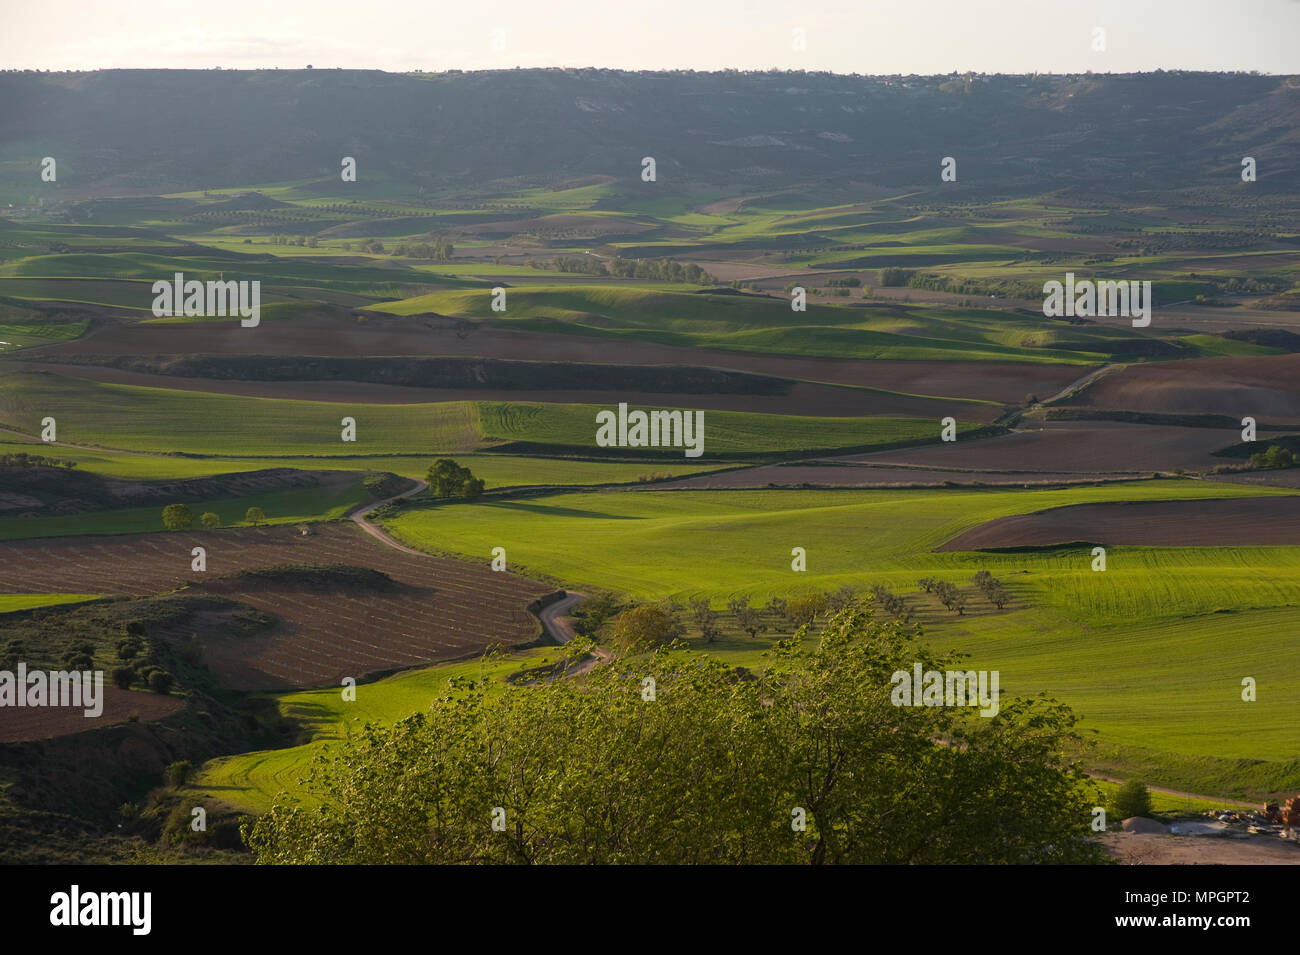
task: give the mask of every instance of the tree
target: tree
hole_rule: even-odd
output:
[[[478,497],[484,492],[485,482],[481,479],[474,477],[470,469],[460,466],[452,459],[437,459],[428,471],[427,478],[430,488],[436,498],[443,499],[453,498],[470,500]]]
[[[221,521],[219,516],[212,512],[206,512],[201,515],[200,520],[201,525],[207,529],[215,529],[221,527]]]
[[[837,613],[846,608],[856,597],[857,589],[849,585],[843,585],[835,592],[827,596],[826,609],[831,613]]]
[[[750,606],[746,605],[741,608],[737,614],[737,618],[740,629],[749,634],[751,638],[756,638],[757,634],[768,630],[758,611]]]
[[[134,671],[128,667],[120,667],[114,669],[112,675],[114,684],[117,688],[125,690],[130,688],[135,676]]]
[[[184,785],[193,777],[194,767],[187,759],[170,763],[165,770],[166,782],[174,787],[179,788]]]
[[[613,595],[607,592],[601,592],[588,597],[574,612],[575,623],[574,630],[579,636],[594,639],[600,629],[617,611],[618,605]]]
[[[162,512],[162,519],[165,526],[170,530],[190,529],[194,522],[194,514],[185,504],[173,504],[165,507]]]
[[[787,611],[790,619],[796,626],[809,624],[827,610],[827,599],[825,594],[808,594],[790,598],[787,602]]]
[[[714,642],[721,634],[721,630],[717,623],[718,613],[712,609],[709,601],[705,598],[690,598],[689,604],[692,621],[696,627],[700,630],[702,638],[709,643]]]
[[[1131,780],[1121,785],[1112,797],[1112,814],[1122,820],[1133,817],[1149,817],[1152,811],[1151,797],[1145,784],[1139,780]]]
[[[245,522],[255,526],[257,526],[266,521],[266,516],[262,508],[256,506],[252,506],[247,509],[245,516]]]
[[[894,706],[891,674],[913,668],[944,669],[957,660],[928,651],[911,627],[875,619],[870,606],[855,605],[829,621],[816,645],[781,640],[756,679],[738,680],[734,669],[705,655],[671,646],[630,662],[616,659],[578,679],[502,688],[485,679],[459,681],[420,712],[390,725],[370,724],[346,735],[317,764],[303,794],[328,794],[317,807],[283,802],[242,825],[245,839],[261,864],[474,863],[569,864],[1035,864],[1104,862],[1107,851],[1092,839],[1084,779],[1063,754],[1076,740],[1070,710],[1050,700],[1002,700],[998,716],[984,719],[968,708]],[[791,837],[792,806],[807,810],[807,832]],[[491,831],[488,806],[505,810],[505,831]],[[936,826],[933,815],[916,807],[960,806]],[[610,785],[610,766],[645,785]],[[643,696],[646,676],[655,678],[655,699]]]
[[[999,610],[1003,609],[1006,604],[1010,602],[1011,597],[1010,593],[1000,581],[995,581],[993,585],[986,593],[988,598]]]
[[[622,611],[613,622],[613,639],[628,652],[638,653],[671,643],[683,635],[684,629],[680,621],[666,608],[654,605],[643,605]]]
[[[164,670],[158,669],[150,673],[147,679],[148,686],[153,691],[159,694],[164,695],[168,694],[173,684],[174,680],[171,674]]]
[[[779,597],[773,597],[766,606],[765,611],[774,617],[779,622],[787,621],[788,613],[787,601],[783,598]]]

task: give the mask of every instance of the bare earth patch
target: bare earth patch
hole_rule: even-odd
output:
[[[529,641],[539,634],[539,625],[526,606],[550,588],[532,580],[490,570],[486,557],[481,565],[452,559],[403,553],[375,541],[352,523],[319,525],[315,534],[303,537],[292,527],[249,528],[214,531],[32,540],[0,543],[0,558],[7,593],[78,592],[153,596],[192,583],[196,592],[217,595],[277,616],[280,623],[263,633],[237,636],[217,625],[200,634],[204,661],[233,689],[334,685],[345,675],[359,679],[369,673],[466,656],[497,642],[508,645]],[[255,577],[221,577],[236,571],[302,564],[343,564],[377,569],[397,583],[393,591],[343,585],[316,590]],[[199,545],[207,550],[207,573],[190,570],[191,549]],[[73,580],[90,589],[67,591]]]
[[[1300,495],[1275,497],[1173,501],[1116,502],[1064,506],[1034,513],[995,519],[962,534],[938,547],[939,552],[1063,544],[1080,541],[1108,545],[1182,546],[1267,545],[1292,545],[1300,541]]]
[[[73,707],[5,708],[0,719],[0,742],[20,742],[53,738],[105,727],[125,722],[134,714],[143,723],[165,718],[184,708],[185,702],[178,697],[150,692],[123,690],[107,685],[103,688],[104,700],[102,713],[97,717],[85,717],[83,708]]]

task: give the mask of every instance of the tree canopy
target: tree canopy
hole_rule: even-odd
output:
[[[997,715],[984,719],[965,707],[892,705],[890,675],[918,663],[938,669],[954,660],[929,656],[902,622],[877,622],[868,607],[854,606],[836,614],[812,648],[799,637],[780,643],[768,668],[755,678],[675,644],[642,658],[619,658],[578,679],[490,690],[486,681],[452,680],[430,709],[389,726],[369,725],[320,754],[308,786],[324,803],[308,807],[283,794],[273,809],[245,827],[245,836],[261,863],[1037,863],[1102,861],[1105,851],[1089,839],[1090,805],[1074,768],[1061,755],[1075,718],[1054,700],[1003,700]],[[644,694],[646,676],[657,684],[651,699]]]
[[[476,498],[482,494],[486,483],[482,479],[474,477],[470,469],[459,465],[452,459],[437,459],[429,469],[427,479],[431,490],[435,497],[444,499],[448,498],[471,499]]]

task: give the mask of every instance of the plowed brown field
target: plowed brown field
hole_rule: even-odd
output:
[[[509,645],[535,638],[540,627],[526,605],[549,589],[536,581],[489,570],[487,554],[481,565],[450,559],[406,554],[380,544],[350,523],[320,526],[314,536],[301,536],[292,526],[106,537],[64,538],[0,543],[0,589],[9,593],[81,593],[153,595],[192,583],[202,592],[222,596],[276,615],[281,620],[273,629],[257,636],[223,636],[220,625],[203,628],[204,660],[230,687],[245,689],[336,684],[343,677],[459,657],[498,642]],[[319,591],[251,578],[218,578],[227,573],[287,564],[348,564],[378,569],[401,585],[392,592],[350,587]],[[199,545],[207,550],[207,573],[191,571],[191,549]]]
[[[1300,353],[1274,356],[1221,357],[1141,364],[1124,367],[1104,376],[1080,392],[1069,402],[1070,406],[1107,410],[1165,413],[1209,413],[1238,417],[1251,416],[1261,423],[1300,423]]]
[[[1074,505],[993,520],[962,534],[938,547],[937,551],[961,551],[1083,542],[1111,545],[1176,546],[1293,545],[1300,543],[1300,495],[1277,497],[1184,501],[1121,502]]]
[[[1086,374],[1088,367],[1025,362],[865,360],[787,356],[663,345],[641,341],[604,339],[568,334],[550,334],[479,324],[468,331],[451,319],[423,316],[393,318],[373,316],[364,324],[344,319],[310,318],[265,323],[252,334],[231,334],[231,328],[213,323],[179,324],[126,324],[111,319],[78,340],[30,350],[55,363],[61,355],[164,355],[175,354],[369,356],[466,356],[535,361],[571,361],[628,365],[670,364],[713,367],[810,381],[863,386],[918,395],[972,398],[1019,405],[1027,393],[1052,394]]]
[[[17,742],[48,739],[126,722],[134,714],[142,723],[161,719],[182,709],[185,704],[181,698],[151,692],[122,690],[107,684],[103,689],[104,703],[102,712],[98,717],[88,718],[84,715],[84,708],[68,707],[6,708],[0,716],[0,742]]]

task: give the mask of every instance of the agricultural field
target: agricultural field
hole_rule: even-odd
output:
[[[276,805],[329,806],[316,761],[400,733],[481,688],[483,707],[553,698],[556,733],[596,694],[679,653],[679,672],[715,674],[741,701],[755,679],[780,679],[795,647],[812,656],[860,608],[877,634],[919,627],[915,654],[959,653],[964,667],[999,673],[1004,698],[1058,700],[1080,720],[1067,750],[1108,799],[1119,781],[1144,780],[1167,816],[1300,792],[1294,716],[1300,661],[1285,645],[1300,608],[1300,198],[1286,173],[1287,138],[1268,157],[1269,192],[1219,180],[1223,158],[1182,126],[1189,99],[1219,116],[1212,141],[1252,144],[1265,128],[1236,104],[1290,93],[1269,77],[1129,79],[1036,76],[986,95],[967,78],[900,87],[884,80],[803,76],[807,101],[758,74],[659,77],[684,102],[750,104],[699,114],[682,129],[637,106],[637,135],[670,135],[682,152],[654,183],[622,168],[636,149],[594,77],[560,71],[531,72],[513,134],[536,139],[535,172],[495,150],[470,156],[407,122],[430,104],[460,120],[467,143],[496,135],[460,107],[482,95],[455,74],[400,74],[381,105],[369,76],[313,69],[291,95],[309,101],[339,80],[343,114],[387,116],[411,141],[370,124],[361,180],[345,181],[317,158],[283,167],[302,135],[278,75],[247,78],[268,104],[228,93],[289,137],[274,163],[254,144],[237,172],[182,145],[192,177],[119,144],[137,163],[95,183],[67,178],[38,196],[12,176],[28,145],[0,148],[0,672],[22,663],[105,671],[105,715],[93,724],[65,713],[0,716],[0,820],[32,844],[50,814],[106,840],[90,862],[146,846],[174,861],[248,861],[237,815],[274,818]],[[152,286],[179,273],[191,281],[260,282],[260,323],[246,328],[231,314],[154,315]],[[1044,284],[1069,275],[1099,281],[1150,281],[1151,318],[1044,314]],[[1117,160],[1077,137],[1102,110],[1119,117],[1135,156],[1154,140],[1185,158],[1188,185],[1115,174]],[[598,415],[626,407],[701,416],[701,454],[600,434]],[[993,127],[1005,141],[964,158],[960,181],[934,182],[929,133],[958,117],[976,143]],[[617,139],[571,156],[546,125],[569,123],[535,98],[559,90]],[[178,839],[174,812],[205,804],[226,836]],[[812,147],[782,151],[763,116],[771,108]],[[78,796],[68,778],[92,763],[104,786]],[[1006,158],[1049,142],[1051,163]],[[0,840],[0,860],[44,853]],[[884,142],[927,143],[915,156],[885,152]],[[164,775],[179,760],[193,765],[184,782]],[[237,81],[195,70],[198,85]]]

